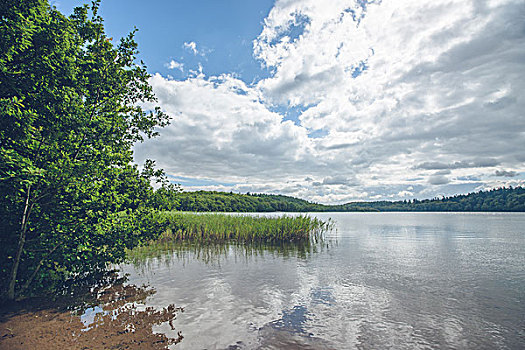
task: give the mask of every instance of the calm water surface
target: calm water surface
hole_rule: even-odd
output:
[[[336,230],[329,234],[325,245],[297,248],[289,247],[184,246],[167,247],[121,268],[130,275],[130,282],[138,285],[147,284],[158,291],[146,301],[146,306],[163,307],[171,303],[186,308],[173,323],[175,331],[168,325],[160,326],[154,330],[175,337],[177,331],[182,331],[184,339],[175,349],[379,349],[396,348],[419,349],[449,348],[462,349],[525,349],[525,214],[497,213],[323,213],[314,215],[323,219],[332,218],[336,223]]]

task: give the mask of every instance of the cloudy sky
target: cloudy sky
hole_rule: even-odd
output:
[[[135,147],[135,158],[138,163],[151,158],[187,190],[205,189],[222,191],[280,193],[323,203],[338,203],[357,200],[428,198],[502,186],[525,185],[525,0],[375,0],[184,0],[172,1],[104,0],[101,7],[108,33],[119,38],[137,26],[139,48],[152,76],[151,81],[160,106],[173,117],[171,125],[160,131],[160,136]],[[77,1],[61,0],[53,3],[66,14]]]

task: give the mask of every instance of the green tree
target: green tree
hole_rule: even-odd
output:
[[[176,210],[180,205],[179,199],[179,195],[182,191],[181,186],[169,183],[164,183],[163,186],[157,189],[150,198],[147,205],[157,210],[167,211]]]
[[[109,227],[122,221],[121,211],[140,210],[141,199],[152,193],[149,177],[156,174],[150,162],[142,175],[132,161],[132,147],[134,143],[156,135],[155,127],[167,125],[168,117],[159,108],[146,112],[138,103],[155,101],[144,64],[136,65],[137,45],[132,32],[115,46],[104,31],[103,20],[98,14],[98,2],[76,8],[70,17],[66,17],[43,0],[8,0],[0,4],[0,209],[2,255],[0,259],[2,289],[10,300],[31,286],[80,275],[123,258],[123,247],[137,243],[137,239],[123,232],[111,234]]]

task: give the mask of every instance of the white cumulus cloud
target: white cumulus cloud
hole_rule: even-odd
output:
[[[172,69],[176,69],[182,71],[180,72],[184,72],[184,64],[176,61],[175,60],[171,60],[167,65],[166,63],[167,68]]]
[[[195,42],[191,41],[192,42],[184,42],[183,47],[191,52],[195,55],[199,54],[198,53],[197,46]]]
[[[154,157],[169,173],[189,177],[202,177],[235,183],[232,187],[220,185],[206,187],[212,189],[280,192],[328,203],[359,199],[404,198],[409,195],[424,197],[468,191],[489,186],[524,184],[525,160],[522,149],[525,144],[525,79],[525,4],[521,1],[446,0],[422,1],[277,0],[264,22],[262,31],[253,43],[254,55],[272,74],[250,86],[231,75],[205,78],[203,73],[179,82],[155,74],[151,81],[162,107],[174,117],[172,125],[161,132],[161,138],[136,147],[136,158]],[[295,123],[271,110],[299,107],[302,112]],[[193,53],[198,54],[196,43],[190,42],[183,45]]]

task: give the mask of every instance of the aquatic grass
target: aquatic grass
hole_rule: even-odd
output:
[[[274,243],[279,242],[303,242],[307,241],[316,242],[322,239],[324,232],[332,228],[331,221],[325,222],[317,218],[305,215],[272,217],[246,215],[204,214],[172,211],[168,212],[158,212],[153,219],[165,230],[159,235],[159,240],[178,241],[188,240],[204,242],[225,242],[225,241]]]

